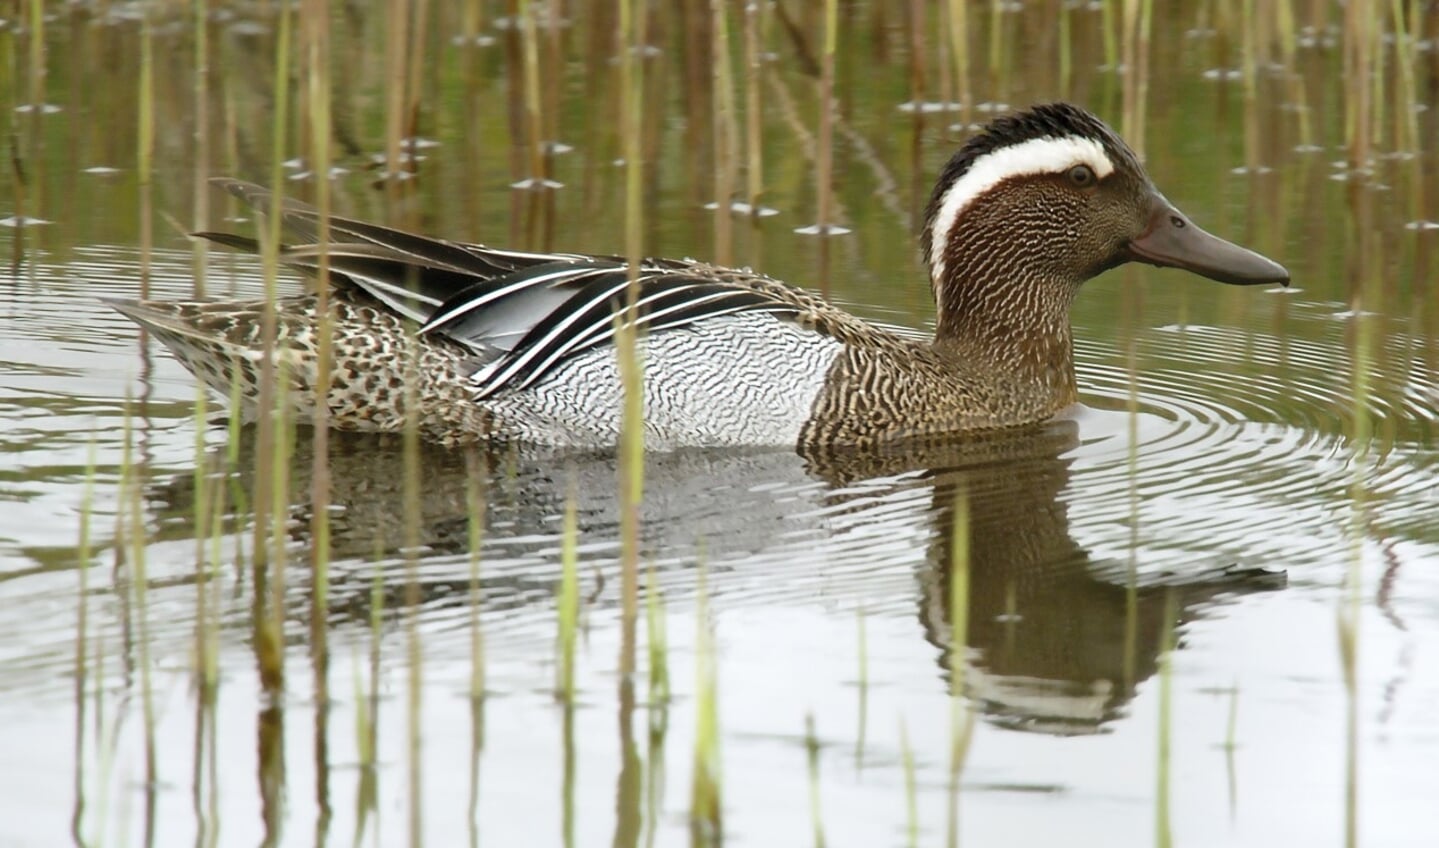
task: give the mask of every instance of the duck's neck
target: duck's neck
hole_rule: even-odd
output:
[[[1032,270],[958,267],[946,270],[946,279],[935,284],[938,312],[935,348],[944,355],[997,376],[1054,411],[1077,401],[1069,309],[1079,283],[1044,276],[1043,272]]]

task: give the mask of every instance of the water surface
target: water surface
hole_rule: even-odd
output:
[[[1343,844],[1351,782],[1361,843],[1432,844],[1439,676],[1425,657],[1439,640],[1439,357],[1433,300],[1436,204],[1434,89],[1420,89],[1419,149],[1397,149],[1393,130],[1378,131],[1371,174],[1346,167],[1338,6],[1286,58],[1279,35],[1259,45],[1253,97],[1245,97],[1243,43],[1200,3],[1156,9],[1142,142],[1156,184],[1204,227],[1276,257],[1294,272],[1291,288],[1230,288],[1169,271],[1124,268],[1088,284],[1074,312],[1083,407],[1040,431],[865,462],[799,456],[789,451],[693,451],[647,458],[641,548],[664,604],[672,700],[652,699],[643,644],[635,705],[620,694],[619,527],[613,454],[420,450],[416,520],[404,517],[406,458],[400,439],[335,435],[330,452],[332,518],[326,702],[316,697],[311,630],[310,432],[296,432],[285,499],[285,678],[277,700],[261,681],[252,554],[256,434],[229,430],[215,398],[199,416],[192,377],[99,298],[190,296],[199,267],[209,295],[258,295],[264,282],[251,258],[193,252],[181,229],[249,227],[201,178],[217,172],[268,180],[274,19],[246,6],[217,11],[210,22],[211,74],[196,97],[192,20],[156,18],[157,172],[147,189],[134,174],[140,24],[121,13],[57,8],[46,28],[45,108],[14,112],[27,182],[0,173],[0,210],[50,222],[0,231],[9,271],[0,291],[0,718],[0,842],[175,844],[398,844],[419,829],[431,844],[685,844],[706,632],[713,636],[725,841],[753,846],[812,842],[811,791],[830,844],[909,845],[906,762],[912,758],[918,842],[976,844],[1137,844],[1165,831],[1184,844]],[[611,63],[592,35],[609,25],[576,12],[544,66],[557,136],[575,149],[553,160],[554,193],[512,192],[528,165],[510,141],[515,45],[489,20],[490,46],[451,43],[463,24],[437,9],[427,31],[421,133],[435,142],[400,202],[388,203],[365,162],[384,142],[383,19],[365,8],[333,21],[337,67],[337,210],[496,245],[612,252],[624,245]],[[838,218],[854,231],[820,250],[792,229],[814,223],[815,91],[798,46],[776,22],[762,84],[767,219],[736,221],[730,260],[831,292],[865,317],[926,333],[932,317],[910,230],[935,172],[958,141],[957,113],[899,108],[914,97],[908,24],[888,5],[858,5],[844,17],[835,154]],[[665,12],[656,20],[650,94],[647,250],[673,256],[715,257],[711,63],[691,47],[703,24]],[[1073,98],[1123,127],[1122,77],[1106,70],[1099,12],[1068,9],[1070,71],[1061,72],[1049,5],[1015,4],[996,19],[974,12],[976,105]],[[575,705],[553,696],[561,518],[572,492],[578,513],[583,611]],[[971,563],[965,646],[953,654],[950,586],[959,492]],[[218,689],[212,702],[196,694],[197,633],[217,632]],[[1346,689],[1337,622],[1353,600],[1358,628],[1353,700]],[[950,753],[956,706],[975,721],[963,772],[951,782]],[[478,591],[470,592],[472,487],[486,502]],[[471,699],[474,623],[484,634],[485,699]],[[936,43],[926,42],[927,101],[939,101]],[[224,489],[222,530],[195,518]],[[26,56],[28,30],[9,22],[0,40]],[[807,715],[818,739],[817,783],[808,776]],[[91,555],[82,562],[77,540],[88,499]],[[1307,145],[1296,116],[1300,97],[1312,121]],[[28,75],[5,106],[29,104]],[[1398,98],[1391,60],[1382,94]]]

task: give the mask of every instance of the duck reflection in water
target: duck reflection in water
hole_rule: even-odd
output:
[[[704,556],[715,603],[741,605],[745,591],[806,597],[837,566],[852,570],[867,610],[917,604],[922,636],[936,647],[940,679],[948,679],[955,503],[961,493],[967,505],[969,573],[965,690],[992,721],[1017,729],[1066,734],[1093,732],[1119,716],[1140,682],[1154,674],[1164,635],[1226,595],[1282,587],[1283,573],[1207,566],[1192,573],[1148,573],[1131,588],[1126,564],[1098,561],[1073,537],[1065,497],[1079,426],[1061,419],[1038,430],[863,451],[682,451],[647,456],[642,517],[643,561],[654,563],[662,590],[673,597],[691,590],[697,556]],[[604,579],[614,571],[618,518],[614,453],[514,449],[457,451],[421,446],[418,495],[421,598],[430,610],[468,604],[467,575],[471,474],[486,503],[483,607],[513,610],[552,603],[559,518],[571,496],[577,503],[586,574],[595,575],[594,603],[614,602],[620,581]],[[405,594],[404,515],[404,455],[395,436],[331,434],[332,596],[336,615],[368,628],[376,567],[384,578],[387,605],[397,604]],[[308,544],[310,442],[303,430],[294,447],[289,532],[298,545]],[[194,514],[194,475],[183,474],[151,492],[162,507],[162,522],[178,529]],[[252,428],[243,428],[238,469],[255,467]],[[205,476],[208,484],[250,486],[249,471]],[[295,615],[304,615],[304,593],[294,592]],[[916,575],[914,582],[892,580],[899,572]]]

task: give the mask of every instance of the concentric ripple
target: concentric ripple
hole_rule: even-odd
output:
[[[1382,535],[1387,528],[1420,527],[1439,505],[1439,460],[1434,451],[1439,425],[1439,376],[1420,339],[1389,327],[1370,367],[1366,424],[1374,435],[1368,456],[1356,454],[1353,365],[1342,322],[1293,318],[1285,339],[1238,328],[1195,326],[1154,328],[1136,338],[1138,415],[1132,423],[1127,411],[1134,382],[1120,350],[1086,344],[1079,364],[1085,409],[1078,414],[1083,444],[1074,452],[1071,515],[1076,533],[1096,533],[1094,540],[1078,539],[1123,561],[1131,550],[1143,550],[1141,565],[1205,561],[1284,564],[1341,559],[1355,519]]]

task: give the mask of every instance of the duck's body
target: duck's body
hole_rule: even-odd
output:
[[[1128,259],[1183,267],[1228,282],[1287,281],[1282,267],[1194,228],[1153,189],[1129,149],[1098,120],[1076,108],[1055,104],[999,120],[954,156],[935,189],[921,238],[939,308],[936,338],[926,343],[875,327],[807,292],[751,272],[677,260],[646,260],[639,269],[639,320],[647,445],[653,449],[740,445],[861,445],[1037,423],[1077,400],[1068,307],[1082,280]],[[624,263],[612,257],[506,251],[422,237],[361,222],[332,217],[325,253],[332,279],[333,366],[327,398],[332,426],[349,430],[399,431],[412,413],[425,437],[445,443],[500,439],[579,447],[610,447],[619,436],[623,391],[613,338],[629,279]],[[164,340],[182,362],[217,391],[253,402],[259,397],[263,303],[151,302],[117,302],[115,306]],[[308,414],[316,397],[318,297],[310,293],[278,300],[276,341],[294,410]],[[283,249],[283,262],[311,272],[320,264],[315,210],[286,202],[283,223],[309,243]],[[230,191],[271,213],[268,192],[248,184],[224,180]],[[253,240],[203,233],[230,246],[255,249]]]

